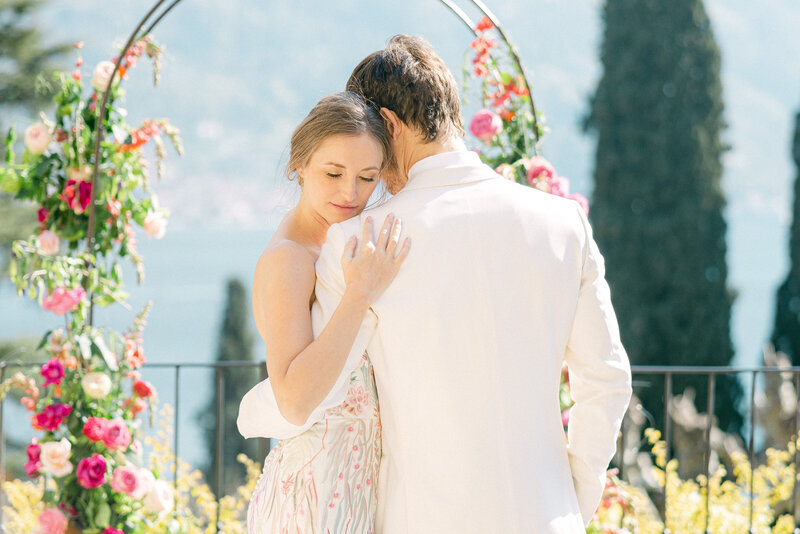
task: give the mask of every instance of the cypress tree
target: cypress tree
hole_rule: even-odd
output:
[[[800,365],[800,111],[796,116],[795,129],[792,150],[793,159],[798,169],[798,173],[794,186],[793,220],[790,232],[790,270],[786,279],[778,289],[774,330],[771,338],[776,350],[787,354],[795,366]]]
[[[244,453],[252,459],[258,459],[258,440],[246,440],[239,434],[236,424],[239,404],[243,396],[259,379],[258,368],[254,367],[233,367],[223,370],[224,395],[223,402],[224,419],[223,434],[223,481],[222,488],[225,494],[229,494],[245,477],[244,467],[235,459],[239,453]],[[217,362],[240,361],[255,361],[253,355],[253,336],[249,324],[250,315],[246,288],[240,280],[234,278],[227,280],[227,296],[218,345]],[[207,479],[212,490],[216,489],[216,476],[217,464],[216,460],[217,430],[217,388],[215,379],[212,384],[214,393],[202,416],[201,423],[205,428],[205,436],[210,456],[207,473]]]
[[[585,127],[597,133],[595,180],[591,216],[597,242],[606,259],[607,275],[620,324],[622,339],[633,364],[666,365],[728,365],[734,353],[729,331],[733,294],[727,286],[726,225],[722,212],[725,202],[721,188],[724,119],[720,75],[720,54],[702,0],[607,0],[604,10],[605,29],[602,51],[603,74],[592,100]],[[742,390],[736,377],[716,376],[715,413],[723,430],[739,430],[742,420],[736,408]],[[646,409],[653,414],[659,425],[663,422],[663,379],[653,376],[650,387],[637,391]],[[696,390],[697,408],[705,413],[707,398],[706,377],[675,377],[677,391],[691,385]]]

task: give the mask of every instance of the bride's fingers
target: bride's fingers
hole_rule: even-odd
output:
[[[390,212],[386,217],[382,227],[380,233],[376,246],[377,250],[383,251],[386,250],[386,247],[394,220],[394,216]]]
[[[343,251],[342,259],[349,261],[353,259],[358,242],[357,236],[351,236],[346,243],[345,247]]]
[[[373,222],[372,218],[368,216],[365,220],[362,235],[362,239],[357,248],[356,253],[360,252],[362,248],[368,244],[371,244],[373,239]]]
[[[388,257],[393,258],[396,249],[399,242],[402,228],[402,223],[400,218],[396,218],[393,224],[391,229],[389,239],[386,248],[386,252]]]
[[[406,238],[403,243],[403,244],[398,253],[394,258],[395,264],[399,266],[399,265],[403,263],[409,252],[411,247],[411,238]]]

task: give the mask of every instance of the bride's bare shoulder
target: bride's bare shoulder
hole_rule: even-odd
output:
[[[313,283],[315,276],[315,257],[305,246],[286,238],[279,238],[273,240],[266,246],[258,260],[256,268],[256,282],[271,278],[286,279],[286,277],[293,278],[310,279]]]

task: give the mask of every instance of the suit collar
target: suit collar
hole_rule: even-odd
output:
[[[472,151],[454,151],[433,155],[416,162],[409,170],[407,183],[400,192],[419,189],[457,185],[500,177],[489,167],[482,163],[478,154]]]

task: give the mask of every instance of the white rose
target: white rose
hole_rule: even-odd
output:
[[[100,61],[94,69],[93,77],[91,81],[92,86],[98,91],[105,91],[114,70],[115,64],[109,61]]]
[[[56,255],[59,251],[59,239],[56,233],[49,230],[45,230],[37,237],[37,245],[41,253],[45,255]]]
[[[40,460],[42,464],[42,470],[50,473],[56,477],[62,477],[72,472],[73,466],[69,459],[71,452],[71,444],[65,437],[59,441],[40,443]]]
[[[34,123],[26,129],[24,137],[25,145],[29,152],[36,154],[42,154],[50,144],[51,140],[51,135],[46,126],[41,123]]]
[[[162,238],[165,234],[167,221],[163,214],[159,212],[151,212],[145,217],[143,225],[145,232],[148,237],[154,237],[158,239]]]
[[[145,508],[149,511],[155,513],[168,512],[172,510],[174,505],[174,499],[172,489],[169,484],[161,480],[156,480],[150,487],[148,492],[143,501]]]
[[[81,382],[83,389],[89,397],[97,399],[104,398],[110,392],[112,385],[111,380],[105,373],[99,372],[93,372],[85,375]]]

